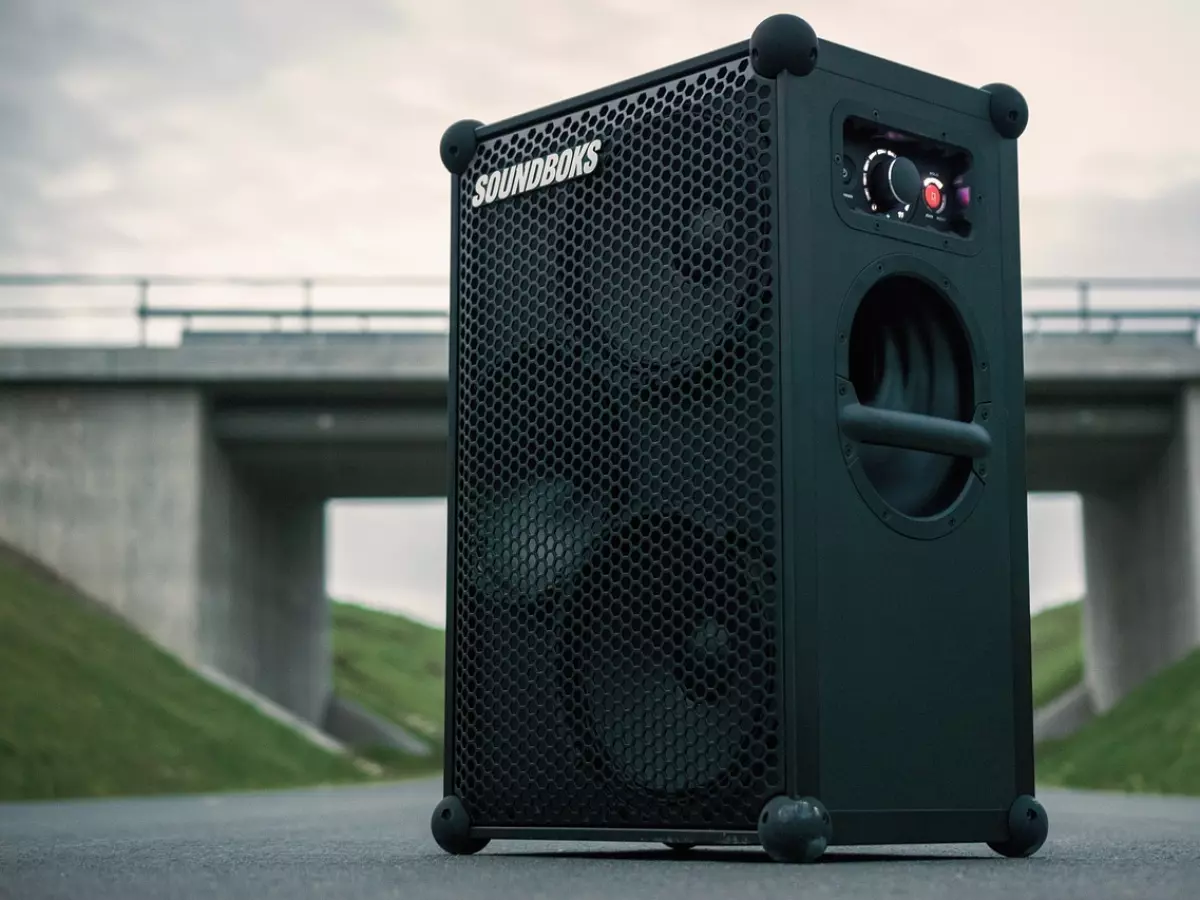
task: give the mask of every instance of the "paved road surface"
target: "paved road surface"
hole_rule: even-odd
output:
[[[163,900],[201,898],[217,900],[302,900],[306,898],[496,900],[680,897],[695,898],[918,898],[922,900],[1028,900],[1200,898],[1200,801],[1051,792],[1041,794],[1051,817],[1051,838],[1038,856],[1028,860],[1004,860],[981,846],[834,849],[815,867],[773,865],[757,848],[699,851],[687,860],[651,846],[494,842],[477,857],[453,858],[442,854],[428,835],[428,818],[440,792],[437,782],[423,781],[397,785],[234,796],[0,805],[0,896],[6,900],[76,899],[87,900]]]

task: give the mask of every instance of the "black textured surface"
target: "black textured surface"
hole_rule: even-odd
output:
[[[714,900],[795,897],[849,900],[906,897],[934,900],[1106,900],[1131,897],[1164,900],[1200,897],[1200,801],[1048,792],[1039,794],[1054,819],[1053,834],[1035,858],[1006,860],[980,844],[857,849],[832,848],[814,865],[801,868],[770,863],[762,850],[698,848],[683,855],[656,845],[495,842],[475,857],[450,857],[438,848],[429,832],[429,813],[441,795],[440,783],[428,781],[406,785],[255,795],[0,806],[0,896],[8,900],[402,900],[527,900],[538,897],[595,900],[683,897]]]
[[[1028,795],[1021,795],[1014,802],[1010,809],[1008,819],[1010,834],[1006,841],[988,844],[993,850],[1006,856],[1015,858],[1031,856],[1042,847],[1048,836],[1049,822],[1048,815],[1043,805],[1035,798]]]
[[[470,835],[471,821],[460,800],[452,795],[442,799],[435,808],[431,820],[431,832],[439,846],[448,853],[459,855],[470,855],[484,849],[490,842],[486,839],[472,838]]]
[[[766,78],[774,78],[785,71],[796,76],[807,76],[816,66],[819,54],[819,43],[814,28],[804,20],[792,14],[778,14],[769,17],[761,22],[754,31],[749,42],[750,55],[755,71]]]
[[[796,798],[781,795],[772,799],[764,808],[759,818],[758,834],[761,847],[775,861],[789,863],[814,863],[825,851],[832,836],[832,824],[828,812],[818,799],[808,797]]]
[[[775,203],[769,182],[774,144],[772,89],[742,60],[482,143],[461,181],[458,283],[451,786],[477,824],[752,829],[762,803],[782,788],[777,672],[778,485]],[[591,174],[474,208],[470,202],[479,176],[596,139],[602,140],[599,167]]]
[[[476,130],[483,124],[475,120],[460,120],[447,128],[440,142],[439,150],[442,163],[451,173],[460,174],[470,165],[478,145]]]
[[[997,133],[1006,138],[1015,139],[1022,135],[1028,124],[1029,112],[1026,100],[1016,88],[1002,83],[992,83],[982,89],[990,94],[989,105],[989,114]]]

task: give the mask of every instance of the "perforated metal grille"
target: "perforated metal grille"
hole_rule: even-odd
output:
[[[778,657],[778,483],[772,87],[736,63],[484,143],[462,181],[458,276],[453,751],[453,786],[477,824],[752,829],[763,801],[782,789]],[[598,169],[590,175],[476,208],[470,202],[478,176],[598,138],[603,142]]]

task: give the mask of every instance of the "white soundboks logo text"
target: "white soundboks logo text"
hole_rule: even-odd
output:
[[[598,166],[601,140],[596,139],[574,147],[520,163],[481,176],[476,180],[471,205],[475,208],[537,189],[591,174]]]

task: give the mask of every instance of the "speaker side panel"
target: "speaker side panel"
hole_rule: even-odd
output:
[[[780,243],[785,249],[780,258],[781,401],[783,550],[783,626],[787,650],[783,656],[787,705],[786,725],[787,791],[792,796],[819,796],[821,636],[816,626],[819,609],[816,578],[818,520],[815,513],[814,422],[818,397],[809,384],[813,353],[814,253],[810,217],[814,196],[812,171],[826,162],[812,139],[813,124],[806,98],[806,79],[783,73],[778,77],[780,182]]]
[[[796,116],[807,115],[812,158],[812,198],[806,239],[813,249],[811,324],[814,348],[807,371],[813,411],[818,612],[815,624],[820,646],[820,796],[834,814],[839,810],[999,810],[1009,806],[1014,780],[1013,609],[1025,547],[1013,548],[1025,499],[1017,501],[1007,428],[1017,383],[1010,371],[1012,317],[1021,314],[1006,294],[998,142],[987,120],[927,104],[903,93],[904,70],[897,68],[891,91],[821,69],[809,76],[794,103]],[[834,138],[848,102],[883,126],[915,130],[970,150],[974,243],[943,250],[941,239],[905,240],[907,222],[853,228],[837,204],[844,193]],[[843,411],[849,398],[868,408],[888,408],[956,419],[960,447],[982,437],[965,429],[978,414],[991,445],[982,468],[925,451],[899,450],[848,438]],[[863,307],[852,335],[844,315],[847,302]],[[870,283],[878,264],[880,284]]]
[[[458,349],[459,331],[458,265],[461,233],[459,199],[462,189],[459,175],[451,175],[450,211],[451,215],[451,256],[450,265],[447,406],[447,463],[446,626],[444,657],[445,683],[443,741],[443,794],[448,796],[454,793],[455,724],[456,642],[457,497],[458,493],[457,462],[457,437],[459,428],[457,394]]]
[[[1026,474],[1025,388],[1018,174],[1018,143],[1006,140],[998,148],[1000,220],[1002,240],[1005,370],[1003,387],[1006,409],[1010,538],[1009,547],[1011,582],[1014,736],[1015,773],[1014,796],[1035,793],[1029,570],[1028,493]]]

